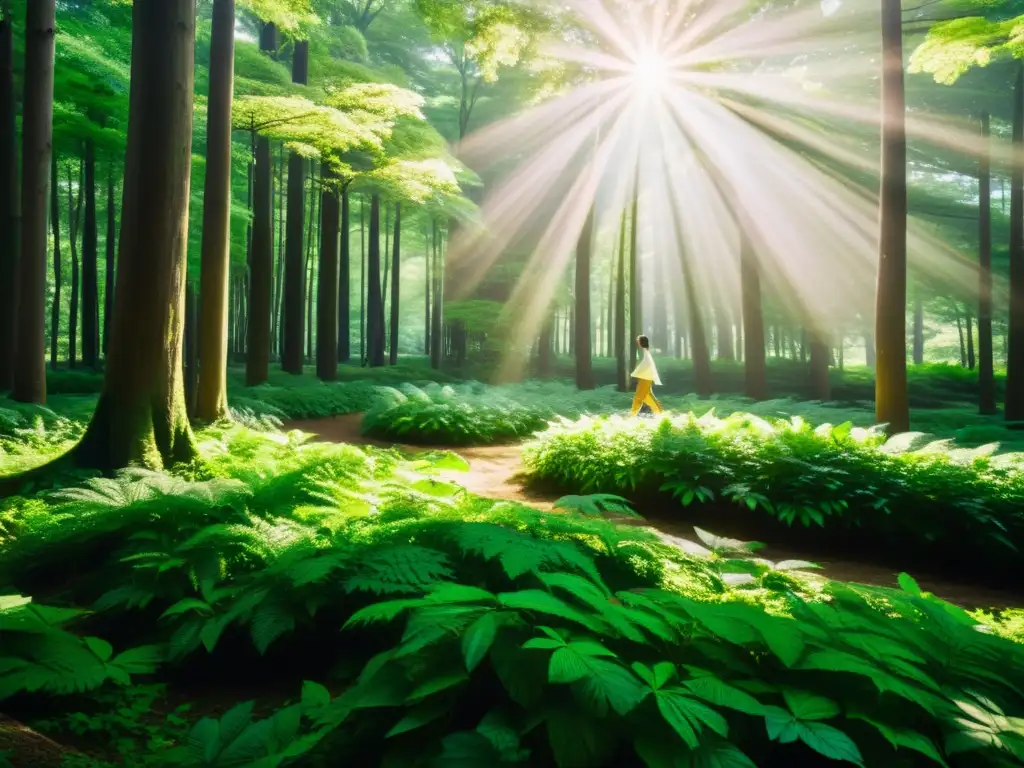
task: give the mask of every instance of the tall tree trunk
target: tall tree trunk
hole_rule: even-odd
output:
[[[639,191],[639,171],[637,171],[634,181],[631,218],[629,269],[629,317],[631,343],[628,345],[632,352],[632,365],[636,365],[638,361],[639,350],[635,342],[636,338],[642,333],[642,296],[639,269],[638,235]]]
[[[257,137],[255,141],[253,191],[253,211],[249,295],[249,319],[247,331],[246,386],[255,386],[266,382],[269,375],[269,363],[274,326],[273,287],[274,258],[273,253],[273,159],[269,137]],[[273,24],[265,24],[260,39],[261,50],[268,54],[276,51],[276,29]]]
[[[44,404],[46,400],[45,302],[47,265],[47,209],[51,154],[55,37],[55,0],[33,0],[27,4],[22,139],[22,168],[20,250],[17,271],[17,328],[11,398],[17,401]]]
[[[811,399],[825,402],[831,399],[829,368],[831,356],[831,350],[824,332],[819,329],[813,329],[810,333],[810,361]]]
[[[186,275],[184,334],[184,355],[183,366],[186,412],[191,415],[195,412],[198,383],[199,367],[197,343],[197,327],[198,321],[197,312],[196,289],[194,283],[188,280]]]
[[[967,346],[967,365],[968,369],[973,371],[976,366],[976,362],[974,338],[974,319],[970,309],[968,306],[965,318],[966,324]]]
[[[616,273],[616,263],[620,257],[618,251],[613,251],[612,264],[609,273],[607,297],[604,316],[604,323],[602,345],[605,351],[605,356],[615,359],[614,333],[615,323],[615,299]]]
[[[594,219],[594,206],[591,204],[578,239],[575,262],[575,377],[578,390],[592,390],[595,386],[592,363],[591,332],[591,303],[590,288]]]
[[[432,278],[431,261],[431,251],[428,231],[424,231],[424,240],[426,249],[425,254],[425,278],[424,287],[425,299],[424,316],[425,320],[424,331],[424,354],[429,358],[431,347],[431,282]]]
[[[77,201],[73,194],[74,185],[69,164],[68,171],[68,205],[69,235],[71,259],[71,271],[68,362],[70,368],[75,368],[77,364],[77,351],[78,329],[80,306],[80,269],[78,255],[78,239],[82,191],[82,170],[80,162]]]
[[[538,349],[537,374],[539,378],[550,378],[552,370],[552,357],[554,337],[554,318],[553,314],[549,314],[542,325],[538,341]]]
[[[395,209],[391,279],[391,296],[389,358],[390,365],[397,365],[398,357],[400,309],[401,218],[401,204],[396,202]]]
[[[350,202],[347,185],[342,188],[340,204],[340,257],[338,299],[338,327],[337,331],[338,341],[338,361],[347,363],[351,357],[350,305],[351,301],[350,214]]]
[[[273,270],[273,293],[271,342],[274,354],[280,355],[283,344],[283,316],[282,312],[284,281],[284,208],[286,199],[284,173],[285,165],[283,143],[279,148],[277,164],[277,193],[275,202],[273,174],[270,181],[271,197],[271,243]],[[277,247],[274,251],[273,243],[274,233],[273,210],[276,203],[277,209]]]
[[[105,359],[108,353],[115,292],[116,274],[116,219],[115,196],[115,167],[112,162],[108,168],[107,191],[106,220],[104,308],[103,331],[103,343],[102,350]]]
[[[984,146],[979,162],[979,288],[978,323],[979,412],[985,416],[997,413],[993,352],[992,309],[991,191],[990,116],[986,111],[981,118],[981,129]]]
[[[870,327],[866,327],[863,333],[865,353],[865,363],[867,367],[874,368],[876,364],[876,349],[874,335],[873,331]]]
[[[924,322],[923,303],[920,297],[919,293],[915,292],[914,304],[913,329],[913,361],[915,365],[922,365],[924,361]]]
[[[760,268],[757,255],[746,231],[741,228],[740,258],[742,306],[742,317],[744,344],[745,395],[754,400],[759,401],[767,398],[767,370],[764,319],[760,280]]]
[[[96,210],[96,165],[94,144],[90,139],[85,146],[84,189],[84,219],[82,243],[82,361],[85,366],[94,369],[98,368],[99,356],[98,255],[97,215]]]
[[[443,275],[444,269],[441,248],[440,236],[436,220],[432,220],[433,259],[433,281],[431,323],[431,367],[435,370],[440,369],[444,351],[443,314]]]
[[[57,155],[54,151],[51,158],[50,205],[50,218],[54,244],[53,262],[54,276],[54,292],[51,310],[50,327],[51,332],[50,347],[50,360],[51,368],[56,370],[58,366],[58,347],[60,326],[61,308],[62,266],[60,231],[60,217],[58,167]]]
[[[701,312],[691,267],[690,263],[683,263],[685,292],[688,309],[691,346],[691,353],[695,378],[695,391],[701,397],[710,397],[714,389],[710,358],[710,351],[707,339],[704,320]]]
[[[960,357],[960,364],[962,368],[967,368],[967,353],[964,333],[962,319],[959,304],[955,304],[955,317],[958,334]]]
[[[619,244],[616,275],[615,273],[614,354],[616,365],[616,382],[618,390],[625,393],[629,387],[629,370],[627,366],[626,325],[626,258],[626,231],[627,223],[626,212],[624,208],[620,221]]]
[[[318,201],[320,196],[317,191],[316,169],[314,164],[311,169],[310,186],[310,201],[306,240],[305,263],[304,274],[306,319],[305,320],[306,334],[305,338],[306,348],[305,360],[312,360],[314,335],[313,312],[315,284],[313,252],[319,253],[317,238],[320,230],[314,228],[318,213]]]
[[[367,304],[367,332],[369,352],[369,364],[373,367],[384,366],[384,348],[385,344],[384,331],[384,316],[381,286],[380,214],[380,197],[375,193],[371,199],[371,207],[369,229],[368,271],[367,278],[368,289]]]
[[[18,183],[18,153],[16,124],[17,108],[14,77],[14,50],[13,21],[9,4],[4,5],[4,18],[0,22],[0,391],[9,390],[14,377],[16,333],[16,285],[19,248],[20,202]]]
[[[347,280],[339,280],[339,228],[341,212],[336,178],[331,176],[325,169],[321,208],[321,234],[317,305],[317,350],[316,368],[318,378],[324,381],[334,381],[337,377],[339,350],[339,285],[343,283],[343,290],[347,290]],[[346,334],[349,326],[345,322]]]
[[[365,365],[368,359],[367,350],[366,300],[367,296],[366,271],[365,204],[365,197],[360,197],[360,254],[361,258],[360,277],[360,364]]]
[[[305,337],[305,312],[304,291],[305,271],[303,243],[305,206],[305,190],[304,177],[306,160],[299,154],[290,152],[288,164],[288,185],[283,312],[284,320],[284,341],[281,358],[281,366],[284,371],[296,375],[303,373],[303,349]],[[292,83],[303,84],[308,83],[308,41],[295,41],[292,70]]]
[[[231,117],[233,98],[235,3],[231,0],[215,0],[211,35],[207,133],[206,167],[204,194],[198,339],[198,380],[195,401],[195,413],[198,419],[213,422],[227,415],[227,325],[230,270],[230,228],[232,157]]]
[[[103,389],[92,420],[77,451],[79,464],[106,471],[115,470],[136,462],[157,469],[194,459],[196,451],[186,412],[182,376],[182,346],[194,84],[195,0],[134,0],[131,84],[118,280],[110,350]]]
[[[910,419],[906,364],[907,208],[905,108],[901,5],[900,0],[882,0],[882,129],[879,262],[876,301],[876,422],[887,424],[890,434],[909,431]]]
[[[727,307],[723,304],[715,309],[717,343],[717,359],[721,360],[732,361],[736,359],[735,347],[733,335],[733,326],[731,317]]]
[[[1010,421],[1024,421],[1024,63],[1018,63],[1013,116],[1013,143],[1014,153],[1010,192],[1009,311],[1008,350],[1005,404],[1005,418]]]

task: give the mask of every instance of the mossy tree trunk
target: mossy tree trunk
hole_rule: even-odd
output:
[[[110,347],[103,390],[92,420],[76,452],[77,464],[109,472],[136,463],[157,469],[192,460],[197,455],[187,416],[182,378],[182,358],[194,80],[195,0],[134,0],[131,85],[118,276]]]
[[[54,292],[51,309],[50,326],[51,335],[50,342],[50,363],[53,370],[57,370],[59,353],[58,348],[59,337],[62,282],[62,258],[61,254],[59,188],[58,165],[55,151],[51,158],[50,205],[51,213],[50,218],[54,244],[53,258],[54,280]]]
[[[432,223],[432,241],[433,261],[432,276],[433,280],[431,322],[431,347],[430,351],[431,367],[436,370],[440,369],[444,351],[443,297],[444,285],[443,275],[444,269],[444,264],[441,254],[441,235],[435,219]]]
[[[351,221],[349,192],[346,184],[342,189],[340,203],[340,260],[338,286],[338,303],[337,358],[339,362],[348,362],[351,357],[351,260],[350,233]]]
[[[1013,123],[1013,144],[1014,154],[1011,179],[1010,208],[1009,289],[1010,293],[1006,388],[1004,413],[1008,421],[1024,421],[1024,153],[1024,76],[1024,63],[1018,63],[1014,98]]]
[[[385,347],[383,298],[381,288],[380,210],[380,197],[375,193],[371,199],[371,206],[369,228],[369,241],[367,265],[367,338],[369,365],[373,367],[383,366]]]
[[[79,325],[80,273],[78,246],[78,241],[82,187],[82,176],[80,167],[77,202],[74,195],[74,189],[75,185],[71,175],[71,167],[69,163],[68,170],[68,205],[69,237],[71,264],[70,307],[68,332],[68,362],[70,368],[75,368],[77,364],[77,346]]]
[[[16,122],[17,108],[14,78],[14,50],[13,21],[9,2],[4,2],[4,16],[0,23],[0,392],[9,389],[13,381],[16,334],[16,283],[19,242],[20,202],[18,186],[18,166]]]
[[[197,418],[212,422],[227,415],[228,302],[229,298],[232,147],[232,125],[235,13],[235,0],[214,0],[210,52],[210,78],[208,102],[207,143],[201,254],[198,341],[198,379],[195,404]]]
[[[115,167],[112,162],[108,168],[107,191],[106,225],[104,310],[102,350],[105,358],[109,349],[111,322],[113,312],[116,278],[116,219],[115,196]]]
[[[45,353],[45,304],[47,260],[47,212],[51,160],[55,38],[55,0],[32,0],[27,5],[22,133],[21,226],[16,285],[17,327],[11,397],[20,402],[44,404],[46,400]]]
[[[99,335],[98,246],[96,199],[96,163],[94,143],[90,140],[85,144],[84,176],[84,218],[82,240],[82,362],[87,368],[98,369],[100,339]]]
[[[909,400],[907,388],[906,337],[907,240],[907,156],[901,8],[900,0],[882,0],[882,116],[879,264],[876,297],[876,422],[887,425],[890,433],[906,432],[910,426]]]
[[[334,381],[337,377],[339,350],[339,303],[340,299],[339,262],[339,229],[341,214],[337,182],[327,171],[325,166],[321,208],[321,238],[319,258],[319,277],[317,303],[316,365],[317,377],[324,381]],[[343,288],[347,291],[347,280]]]

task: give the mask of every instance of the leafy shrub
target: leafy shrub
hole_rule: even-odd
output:
[[[889,546],[907,552],[952,553],[975,567],[980,558],[994,570],[1017,561],[1016,547],[1024,544],[1024,475],[1017,455],[992,456],[993,446],[972,450],[953,450],[947,442],[929,443],[925,435],[901,435],[887,442],[879,431],[824,424],[815,428],[797,417],[789,421],[761,419],[745,413],[721,419],[711,413],[699,418],[694,415],[668,416],[657,421],[596,417],[555,424],[524,450],[524,462],[531,477],[571,492],[628,495],[667,493],[685,505],[716,504],[719,511],[741,508],[764,512],[785,525],[821,529],[846,537],[858,533],[875,548]]]
[[[704,545],[682,551],[641,528],[620,526],[594,515],[623,503],[611,497],[562,499],[562,514],[475,499],[436,475],[464,465],[458,458],[441,452],[406,461],[394,453],[308,443],[298,436],[219,427],[200,434],[208,470],[193,479],[133,472],[34,498],[11,500],[8,536],[0,541],[0,583],[48,597],[46,610],[77,623],[48,622],[105,661],[87,685],[72,685],[82,673],[63,667],[46,691],[78,690],[105,683],[90,706],[91,732],[126,729],[102,708],[117,706],[108,685],[125,682],[110,644],[142,658],[126,673],[170,682],[196,668],[253,682],[290,669],[297,701],[260,718],[250,703],[198,719],[185,739],[179,721],[146,736],[159,751],[147,763],[194,766],[336,764],[376,755],[382,764],[563,765],[813,765],[827,757],[865,765],[915,765],[928,758],[995,767],[1023,757],[1015,729],[1024,710],[1024,648],[988,632],[963,611],[923,594],[905,577],[905,593],[831,583],[803,573],[808,563],[768,563],[753,556],[753,546],[697,532]],[[11,669],[10,643],[0,623],[0,670]],[[57,603],[92,607],[88,618]],[[59,710],[43,722],[70,722]]]

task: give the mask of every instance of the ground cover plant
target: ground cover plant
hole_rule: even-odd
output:
[[[435,475],[461,461],[441,452],[407,460],[392,452],[306,443],[301,436],[234,428],[202,432],[203,466],[182,477],[135,470],[0,504],[0,677],[0,707],[77,750],[66,764],[105,766],[117,750],[144,765],[316,765],[372,753],[384,764],[427,765],[434,761],[537,765],[781,765],[836,760],[868,765],[1002,765],[1024,756],[1013,730],[1024,709],[1023,649],[954,607],[922,594],[905,578],[905,592],[848,586],[814,577],[809,563],[771,563],[757,558],[754,546],[697,531],[703,544],[683,553],[640,528],[619,526],[594,514],[625,503],[609,497],[568,497],[555,513],[474,498]],[[234,701],[210,703],[208,689],[239,693]]]
[[[820,541],[843,539],[852,549],[897,552],[904,557],[925,556],[936,562],[998,574],[1001,567],[1012,567],[1024,542],[1024,467],[1018,454],[993,455],[994,445],[968,451],[919,435],[901,435],[887,441],[880,430],[823,424],[816,426],[799,418],[771,420],[740,413],[722,418],[712,413],[673,415],[648,421],[599,416],[557,423],[526,447],[523,460],[531,478],[571,492],[673,497],[680,515],[684,506],[711,509],[709,514],[744,520],[749,530],[791,529],[791,538]]]

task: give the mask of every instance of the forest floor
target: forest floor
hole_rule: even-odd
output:
[[[519,502],[550,511],[560,494],[529,488],[522,479],[521,446],[513,445],[469,447],[419,446],[390,443],[365,436],[361,432],[362,413],[327,418],[284,422],[284,429],[302,431],[322,441],[396,449],[410,453],[447,450],[458,454],[470,464],[469,472],[450,471],[443,473],[443,479],[458,484],[473,494],[490,499]],[[865,559],[847,559],[805,550],[796,550],[782,543],[767,542],[757,555],[776,562],[787,560],[808,560],[822,567],[821,573],[832,579],[876,586],[897,588],[898,571]],[[1024,589],[997,589],[953,580],[947,575],[930,574],[915,570],[913,575],[922,589],[967,609],[1002,609],[1024,605]],[[678,509],[666,510],[644,507],[637,510],[645,519],[622,518],[623,523],[644,525],[657,533],[666,542],[676,544],[682,539],[694,542],[693,527],[682,520],[671,520],[671,516],[679,516]],[[728,530],[711,532],[743,539],[742,531]]]

